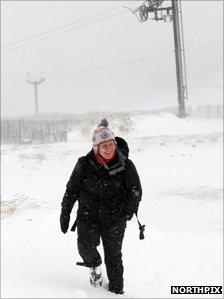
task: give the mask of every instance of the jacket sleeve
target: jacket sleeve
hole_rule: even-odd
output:
[[[65,215],[70,215],[71,212],[73,207],[79,196],[81,188],[81,183],[84,170],[84,157],[81,157],[76,164],[74,169],[66,186],[66,189],[61,205],[62,206],[61,213]]]
[[[142,195],[142,189],[138,173],[137,172],[136,168],[132,161],[128,159],[129,160],[126,160],[125,183],[126,189],[126,196],[125,205],[123,213],[126,220],[130,220],[133,216],[134,213],[138,210],[139,202],[141,201]]]

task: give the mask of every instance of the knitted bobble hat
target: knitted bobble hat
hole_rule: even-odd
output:
[[[115,143],[115,137],[113,133],[108,127],[108,121],[106,119],[102,119],[102,120],[96,130],[94,130],[93,137],[92,136],[93,147],[98,147],[98,145],[102,143],[110,140],[114,140]]]

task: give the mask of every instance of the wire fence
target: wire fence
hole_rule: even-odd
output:
[[[63,142],[67,142],[67,134],[72,122],[67,120],[59,121],[50,121],[26,120],[22,119],[16,120],[8,120],[6,119],[1,121],[1,143],[6,144],[19,144],[42,143],[50,143]]]
[[[217,118],[223,118],[223,105],[207,105],[203,106],[199,106],[194,108],[190,107],[187,109],[190,116],[194,118],[210,118],[208,119]]]
[[[34,119],[3,119],[1,122],[1,144],[30,144],[35,143],[40,144],[47,143],[68,142],[68,133],[71,131],[80,131],[85,134],[85,128],[96,125],[96,118],[100,119],[104,115],[96,115],[83,115],[82,117],[72,116],[58,120]],[[216,118],[223,118],[223,105],[208,105],[204,106],[199,106],[194,108],[190,107],[186,107],[187,113],[191,118],[205,118],[209,119]],[[177,107],[169,107],[171,108],[160,109],[155,111],[151,111],[138,112],[149,115],[160,115],[163,113],[168,113],[177,114]],[[131,118],[132,113],[127,112],[116,114],[116,112],[110,114],[110,119],[119,118],[123,124],[126,117]]]
[[[204,106],[200,106],[194,107],[186,106],[186,114],[192,118],[198,118],[203,119],[201,118],[210,119],[219,118],[223,118],[223,105],[202,105]],[[161,113],[167,113],[178,114],[178,110],[177,107],[169,107],[171,108],[166,108],[157,110],[158,113],[158,111]]]

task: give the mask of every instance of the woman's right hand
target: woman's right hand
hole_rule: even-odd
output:
[[[61,213],[60,217],[60,221],[61,231],[65,234],[67,232],[69,225],[70,219],[70,215],[62,213]]]

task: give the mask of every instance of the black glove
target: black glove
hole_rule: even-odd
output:
[[[61,213],[60,218],[61,231],[65,234],[67,231],[69,226],[70,216],[71,215],[67,214]]]

